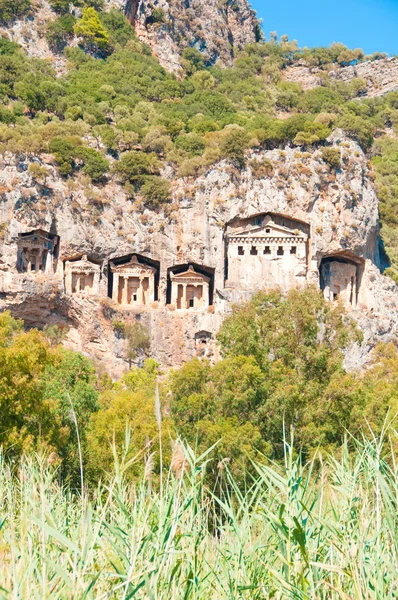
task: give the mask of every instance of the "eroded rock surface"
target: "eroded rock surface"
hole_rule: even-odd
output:
[[[337,132],[328,140],[340,151],[344,169],[334,173],[322,159],[320,151],[305,153],[293,148],[254,153],[248,157],[247,168],[241,173],[225,160],[194,180],[173,180],[173,203],[155,211],[142,206],[139,199],[130,199],[114,181],[93,190],[84,187],[84,182],[68,183],[60,178],[50,163],[45,185],[32,180],[25,161],[0,165],[0,217],[3,224],[2,259],[0,266],[0,308],[8,308],[30,326],[56,325],[69,327],[67,344],[103,362],[112,374],[117,375],[126,367],[125,343],[114,323],[141,321],[150,330],[152,355],[166,367],[175,366],[195,355],[217,357],[214,336],[233,302],[249,298],[255,290],[280,284],[284,289],[307,283],[321,284],[321,271],[325,260],[337,264],[338,277],[355,274],[355,292],[341,295],[349,310],[358,320],[364,331],[364,344],[352,351],[347,360],[351,367],[360,366],[377,341],[397,341],[397,290],[395,284],[380,273],[378,202],[368,161],[357,144]],[[53,263],[55,272],[27,271],[17,267],[21,235],[39,228],[59,237],[59,253]],[[239,259],[247,262],[247,270],[252,274],[242,286],[237,278],[228,281],[229,243],[231,231],[240,235],[246,250]],[[96,293],[84,293],[91,276],[98,270],[91,266],[83,284],[66,280],[75,259],[83,269],[86,260],[102,267]],[[154,269],[156,292],[148,291],[144,305],[135,272],[133,255]],[[112,266],[119,258],[119,264],[131,264],[123,303],[112,291]],[[180,286],[191,265],[193,270],[203,274],[202,290],[171,290],[172,279]],[[257,169],[266,158],[267,175]],[[187,285],[201,285],[199,279],[188,281]],[[262,264],[274,260],[273,267]]]
[[[328,71],[322,71],[318,68],[310,67],[303,61],[297,63],[286,68],[283,73],[284,78],[289,81],[300,83],[304,91],[321,85],[323,82],[326,74],[331,82],[343,82],[347,83],[356,78],[364,79],[367,85],[367,90],[364,96],[371,97],[376,97],[394,91],[398,90],[398,57],[387,57],[371,61],[366,61],[354,66],[338,67]]]
[[[181,54],[185,47],[193,47],[202,52],[207,64],[213,64],[217,61],[224,65],[230,65],[236,52],[248,44],[257,41],[262,37],[260,25],[253,11],[246,0],[223,1],[215,0],[200,1],[196,0],[155,0],[151,3],[147,0],[126,0],[126,14],[133,25],[139,38],[149,44],[163,66],[173,72],[181,68]]]

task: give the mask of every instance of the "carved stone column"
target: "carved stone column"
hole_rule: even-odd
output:
[[[122,305],[127,305],[128,303],[128,277],[123,277],[123,281],[122,300]]]
[[[152,302],[155,300],[154,280],[154,276],[150,276],[149,279],[149,287],[148,291],[149,297],[149,301]]]
[[[72,294],[72,271],[69,269],[67,269],[65,277],[65,290],[67,294]]]
[[[137,290],[137,304],[142,306],[143,305],[145,304],[144,290],[143,287],[143,276],[140,276],[139,279],[139,284]]]
[[[97,295],[99,294],[100,278],[100,272],[98,271],[97,270],[94,274],[93,283],[92,294]]]
[[[206,307],[209,306],[209,284],[206,282],[204,282],[202,289],[202,306]]]
[[[173,281],[172,280],[171,288],[172,286],[171,297],[171,303],[177,306],[178,288],[178,284]]]
[[[118,303],[119,289],[119,274],[115,273],[114,273],[113,277],[113,281],[112,298],[114,302]]]

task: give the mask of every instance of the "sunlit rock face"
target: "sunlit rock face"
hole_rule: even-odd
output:
[[[258,41],[262,37],[260,25],[253,11],[246,0],[238,0],[223,2],[216,0],[155,0],[150,2],[146,0],[127,0],[125,7],[126,14],[135,29],[137,36],[149,45],[164,67],[170,71],[178,71],[181,67],[181,53],[186,48],[193,47],[201,51],[207,64],[219,63],[225,65],[231,65],[235,54],[246,45]]]
[[[387,93],[398,90],[398,57],[386,57],[375,60],[367,61],[354,65],[341,67],[332,65],[329,70],[322,70],[317,67],[312,67],[305,63],[305,61],[300,61],[286,68],[283,72],[283,76],[286,80],[299,83],[305,91],[322,85],[326,74],[332,83],[339,82],[348,83],[355,79],[359,79],[363,80],[365,85],[361,95],[368,97],[374,97],[381,96]]]
[[[126,342],[120,332],[120,323],[141,322],[150,333],[152,355],[165,367],[176,366],[196,355],[217,360],[216,333],[234,303],[247,300],[258,290],[280,287],[283,291],[309,284],[319,287],[330,302],[342,302],[363,328],[365,342],[351,353],[350,369],[362,364],[377,341],[396,341],[397,315],[397,290],[395,284],[380,273],[378,202],[368,161],[356,143],[337,132],[328,140],[340,152],[343,169],[334,171],[323,161],[319,150],[310,153],[287,147],[248,155],[245,169],[239,171],[224,160],[195,179],[176,179],[170,168],[163,173],[173,184],[173,201],[156,211],[144,206],[138,198],[128,197],[123,189],[113,181],[92,190],[99,197],[94,215],[91,196],[86,197],[84,186],[68,186],[50,163],[45,188],[32,180],[25,160],[0,165],[1,196],[0,217],[3,227],[0,267],[0,309],[9,309],[29,326],[57,325],[68,329],[66,345],[88,354],[104,364],[111,374],[118,375],[126,368]],[[48,253],[45,263],[42,256],[29,271],[26,253],[21,269],[21,254],[32,234]],[[272,174],[258,176],[253,165],[263,160],[272,164]]]

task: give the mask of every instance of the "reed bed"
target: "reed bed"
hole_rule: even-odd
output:
[[[255,467],[256,475],[243,493],[225,468],[221,471],[215,494],[205,486],[206,465],[212,452],[196,457],[190,448],[179,445],[179,457],[164,478],[162,487],[152,484],[150,467],[139,483],[131,484],[124,477],[131,465],[128,460],[116,461],[113,479],[84,495],[60,484],[56,470],[42,457],[25,457],[18,468],[0,461],[0,596],[9,599],[168,599],[302,599],[355,600],[395,598],[398,594],[397,565],[398,533],[397,528],[398,472],[394,453],[387,440],[356,442],[356,450],[349,452],[345,445],[337,457],[316,457],[305,465],[287,443],[284,465],[260,462]]]

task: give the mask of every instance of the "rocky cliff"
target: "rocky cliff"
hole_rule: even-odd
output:
[[[262,36],[260,26],[254,12],[249,6],[247,0],[208,0],[204,2],[196,0],[156,0],[152,3],[145,0],[128,0],[126,6],[126,14],[133,25],[139,38],[149,44],[153,51],[158,57],[162,65],[171,70],[178,70],[181,66],[181,53],[186,48],[193,47],[203,53],[206,63],[210,65],[218,61],[224,65],[230,65],[236,52],[246,45],[260,40]]]
[[[100,361],[115,376],[127,367],[127,343],[122,328],[139,321],[149,330],[152,355],[165,367],[176,366],[196,355],[217,359],[216,333],[233,303],[249,298],[256,290],[278,286],[285,290],[309,283],[320,287],[331,302],[341,301],[360,324],[365,340],[346,355],[346,365],[353,369],[365,363],[370,351],[378,341],[397,341],[397,288],[392,281],[381,274],[378,203],[372,168],[360,146],[337,129],[321,147],[288,146],[271,150],[247,150],[244,168],[237,168],[233,160],[220,160],[196,177],[179,178],[170,163],[163,161],[161,175],[171,183],[171,202],[152,209],[143,203],[142,196],[120,186],[111,171],[96,185],[77,168],[70,178],[60,176],[53,157],[43,152],[3,151],[0,166],[0,307],[25,320],[27,327],[59,326],[67,333],[65,344]],[[107,5],[125,10],[140,39],[148,43],[166,68],[174,72],[181,68],[183,48],[194,47],[202,52],[208,64],[230,64],[236,50],[259,37],[258,22],[245,0],[222,2],[137,1],[109,0]],[[43,25],[55,16],[47,0],[41,0],[30,17],[13,23],[1,32],[24,46],[29,55],[50,59],[61,75],[67,68],[64,56],[51,53],[43,34]],[[398,74],[397,59],[382,59],[328,72],[329,80],[347,81],[359,77],[366,80],[368,96],[375,96],[397,88]],[[283,70],[284,77],[308,89],[322,83],[325,72],[299,63]],[[338,162],[339,168],[332,167],[324,150]],[[86,135],[85,142],[90,145],[94,140]]]
[[[310,67],[304,61],[300,61],[286,68],[283,74],[284,78],[288,81],[300,83],[304,91],[324,84],[326,75],[330,82],[342,82],[346,83],[358,78],[363,79],[366,83],[366,90],[362,95],[368,97],[377,97],[398,90],[398,57],[384,57],[376,60],[365,61],[355,65],[341,67],[331,66],[329,70],[322,70],[316,67]]]
[[[140,320],[150,330],[152,354],[165,366],[177,365],[196,354],[216,357],[215,334],[232,303],[249,297],[254,290],[267,286],[267,281],[254,281],[251,290],[228,282],[226,268],[228,228],[238,221],[270,214],[272,221],[291,223],[308,232],[308,256],[305,281],[319,285],[323,261],[333,259],[359,265],[357,301],[346,307],[359,321],[365,333],[364,343],[346,358],[352,366],[358,366],[377,341],[397,341],[397,292],[395,284],[379,272],[378,203],[367,159],[357,145],[336,132],[329,141],[341,154],[344,169],[336,173],[324,163],[319,150],[309,153],[290,148],[256,153],[249,157],[247,168],[240,173],[227,162],[220,163],[195,180],[176,179],[173,184],[173,205],[154,211],[130,201],[118,184],[110,183],[100,188],[87,188],[82,180],[69,185],[59,178],[49,158],[44,157],[50,174],[43,185],[33,181],[27,170],[28,162],[12,160],[0,170],[1,195],[2,249],[0,306],[25,320],[28,326],[57,325],[68,329],[67,345],[101,360],[114,375],[125,367],[125,343],[114,323]],[[158,264],[159,278],[157,299],[146,306],[122,306],[110,298],[110,261],[134,253]],[[191,264],[205,268],[213,279],[212,300],[198,310],[181,310],[169,300],[170,268]],[[19,235],[39,229],[58,235],[60,240],[59,253],[52,273],[18,271]],[[65,260],[85,255],[102,266],[101,284],[96,296],[88,296],[83,293],[67,294],[65,286]],[[295,276],[289,276],[283,285],[296,286]]]
[[[262,39],[261,28],[254,11],[250,7],[247,0],[208,0],[204,2],[197,0],[155,0],[151,3],[147,0],[106,0],[105,5],[108,10],[115,8],[124,12],[134,28],[139,39],[148,44],[163,66],[170,72],[182,70],[182,54],[185,48],[195,48],[202,53],[206,64],[231,65],[235,54],[246,45]],[[46,24],[55,18],[56,14],[47,0],[41,0],[36,3],[32,14],[0,28],[0,33],[21,44],[29,55],[49,59],[61,73],[65,70],[65,62],[61,56],[55,56],[49,47],[44,34]],[[72,11],[77,15],[81,15],[81,9],[77,8]]]

